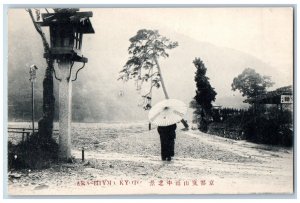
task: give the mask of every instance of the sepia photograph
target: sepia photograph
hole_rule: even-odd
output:
[[[195,6],[117,7],[75,7],[71,5],[35,8],[35,6],[6,8],[7,22],[7,76],[7,104],[7,121],[4,134],[5,156],[7,164],[6,183],[8,196],[65,195],[244,195],[260,195],[264,194],[291,195],[295,194],[294,159],[295,155],[294,96],[294,22],[295,8],[291,6],[266,6],[248,7],[244,6],[208,7]]]

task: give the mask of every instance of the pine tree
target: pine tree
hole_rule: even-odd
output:
[[[130,79],[135,79],[137,87],[137,90],[141,90],[143,83],[150,81],[150,88],[149,92],[141,96],[145,99],[143,105],[145,110],[149,110],[151,107],[151,96],[153,87],[159,88],[161,86],[163,90],[166,99],[169,99],[169,97],[164,81],[158,59],[161,57],[165,58],[170,56],[167,51],[175,48],[178,46],[178,42],[174,42],[167,38],[159,34],[158,30],[154,30],[140,29],[136,35],[129,39],[131,43],[128,50],[130,56],[128,60],[120,73],[121,75],[119,79],[126,81]],[[188,125],[184,119],[180,120],[187,129]]]
[[[142,29],[137,32],[137,34],[130,39],[131,44],[128,49],[130,56],[128,60],[120,73],[121,75],[119,79],[124,79],[122,80],[127,81],[130,79],[135,79],[137,86],[137,90],[141,90],[143,82],[150,82],[150,88],[149,93],[142,96],[145,98],[150,98],[151,92],[153,87],[159,88],[161,85],[166,99],[170,98],[166,89],[161,71],[161,68],[158,61],[160,57],[166,58],[170,56],[166,51],[176,48],[179,44],[163,36],[161,36],[157,30],[152,30]]]

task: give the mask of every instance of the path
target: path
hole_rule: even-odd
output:
[[[160,161],[159,140],[156,130],[149,131],[144,130],[144,126],[128,126],[123,127],[109,126],[99,129],[98,127],[92,128],[90,126],[76,130],[73,136],[73,154],[78,161],[74,164],[66,164],[62,166],[55,166],[49,169],[31,172],[10,183],[9,188],[12,193],[17,194],[112,194],[168,194],[172,193],[181,194],[217,194],[288,193],[293,192],[293,150],[289,149],[271,146],[255,144],[243,141],[237,141],[193,131],[183,132],[178,129],[177,133],[175,159],[170,162],[164,162]],[[84,144],[86,148],[85,154],[86,162],[80,163],[81,153],[80,148]]]

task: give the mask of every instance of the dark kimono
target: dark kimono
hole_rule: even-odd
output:
[[[176,124],[172,124],[174,125],[166,126],[159,126],[157,129],[160,136],[161,148],[161,154],[162,160],[166,160],[170,161],[172,159],[170,158],[174,156],[174,149],[176,134],[175,129],[176,131]]]

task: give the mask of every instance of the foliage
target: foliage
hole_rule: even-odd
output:
[[[197,69],[195,74],[196,90],[196,94],[193,101],[191,101],[190,106],[190,107],[195,109],[194,114],[194,120],[198,123],[198,127],[201,131],[206,132],[207,132],[208,128],[207,127],[209,120],[209,118],[211,115],[212,102],[215,101],[215,98],[217,94],[210,84],[209,79],[206,75],[207,70],[204,64],[200,58],[196,58],[193,62],[196,68]]]
[[[258,143],[278,145],[288,146],[292,146],[293,142],[293,130],[291,130],[292,123],[292,119],[291,112],[287,111],[283,111],[279,117],[274,115],[279,113],[271,113],[272,116],[267,116],[263,114],[257,114],[253,115],[249,114],[249,117],[243,123],[242,127],[245,134],[245,138],[250,141]]]
[[[29,139],[14,146],[10,141],[8,144],[8,166],[9,170],[14,169],[26,169],[24,168],[33,169],[41,169],[49,167],[52,162],[58,161],[58,144],[52,138],[46,139],[45,138],[41,139],[39,133],[35,133],[34,135],[31,135]]]
[[[206,72],[207,70],[204,63],[202,62],[200,58],[196,58],[193,62],[195,66],[197,69],[195,77],[196,87],[196,95],[194,98],[195,100],[200,106],[204,111],[206,113],[210,112],[210,111],[212,107],[212,102],[215,101],[216,96],[217,94],[210,84],[209,79],[206,75]]]
[[[137,90],[141,90],[143,83],[150,81],[150,88],[148,93],[142,96],[147,100],[151,99],[151,92],[153,87],[159,88],[163,83],[162,78],[159,67],[158,61],[157,61],[159,57],[167,57],[170,55],[165,51],[168,49],[172,49],[178,46],[178,42],[173,42],[163,36],[161,36],[157,30],[152,30],[142,29],[137,32],[137,34],[130,39],[130,45],[128,49],[130,56],[128,60],[120,73],[121,75],[119,79],[122,79],[123,81],[127,81],[130,79],[135,79],[137,87]]]
[[[266,92],[266,88],[270,87],[274,84],[271,80],[270,76],[262,76],[253,69],[249,68],[246,68],[242,73],[233,79],[233,83],[231,84],[233,92],[234,91],[239,90],[242,94],[242,96],[246,96],[248,98],[252,98],[258,95]]]
[[[217,135],[233,139],[244,139],[252,142],[266,144],[279,145],[291,147],[293,143],[293,134],[292,125],[293,123],[292,112],[288,110],[284,110],[280,111],[277,107],[269,108],[264,112],[260,111],[255,113],[253,110],[254,107],[250,107],[247,111],[243,110],[229,109],[228,108],[220,109],[219,114],[223,118],[221,121],[213,120],[213,123],[209,124],[208,128],[208,132]]]
[[[219,122],[224,121],[228,118],[230,118],[234,116],[235,115],[242,115],[247,111],[243,109],[226,108],[222,108],[220,109],[212,109],[212,113],[213,121],[215,122]]]

